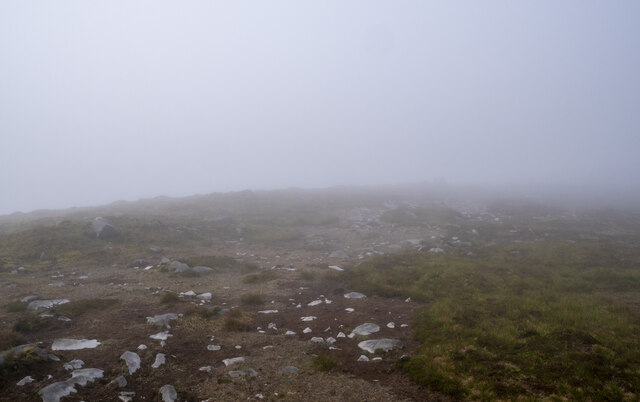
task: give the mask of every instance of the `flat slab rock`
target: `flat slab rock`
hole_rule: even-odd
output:
[[[65,381],[53,383],[41,389],[39,392],[44,402],[59,402],[61,398],[77,392],[76,385],[84,386],[88,383],[103,377],[103,370],[92,368],[86,368],[73,371],[71,378]]]
[[[169,321],[173,320],[177,320],[179,317],[179,315],[175,313],[165,313],[167,314],[156,315],[152,317],[147,317],[147,323],[152,324],[156,324],[154,325],[167,328],[171,328]]]
[[[171,385],[168,384],[163,386],[159,389],[159,393],[161,394],[163,402],[172,402],[176,401],[178,395],[176,389]]]
[[[235,370],[231,371],[228,373],[230,377],[235,378],[243,376],[247,376],[254,377],[258,376],[258,374],[254,369],[250,368],[249,369],[243,370]]]
[[[139,355],[133,352],[127,351],[126,351],[119,357],[123,360],[124,360],[129,370],[129,374],[132,374],[136,372],[140,367],[141,361]]]
[[[55,305],[66,304],[64,303],[69,303],[69,299],[54,299],[52,300],[34,300],[29,303],[27,307],[30,310],[37,310],[41,308],[45,308],[46,309],[54,307]]]
[[[380,331],[380,327],[376,324],[372,323],[365,323],[358,326],[352,331],[352,335],[354,334],[356,335],[367,336]]]
[[[362,341],[358,345],[359,348],[366,351],[370,353],[375,353],[380,350],[386,352],[395,348],[401,349],[404,346],[400,340],[395,339],[381,338],[383,339],[378,339]]]
[[[90,349],[95,348],[101,344],[101,343],[94,339],[93,340],[81,339],[72,339],[63,338],[54,340],[52,346],[52,350],[73,350]]]
[[[367,296],[363,294],[358,292],[349,292],[351,293],[344,294],[344,297],[348,299],[359,299],[364,298]]]

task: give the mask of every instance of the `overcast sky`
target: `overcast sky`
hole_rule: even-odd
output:
[[[116,200],[163,195],[177,196],[231,190],[411,182],[443,179],[452,184],[504,184],[523,183],[609,186],[638,190],[640,181],[640,1],[260,1],[5,1],[0,2],[0,213],[101,204]]]

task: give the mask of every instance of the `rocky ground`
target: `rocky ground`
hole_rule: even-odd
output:
[[[405,298],[383,299],[377,297],[347,298],[352,289],[340,280],[341,273],[371,256],[424,246],[423,238],[439,235],[438,230],[423,228],[398,228],[380,221],[381,215],[390,207],[333,209],[337,217],[335,225],[297,226],[298,238],[280,242],[251,241],[239,236],[211,239],[205,246],[200,243],[151,245],[132,255],[117,239],[123,229],[103,218],[92,221],[92,228],[106,249],[123,249],[118,260],[93,265],[44,262],[34,264],[10,262],[0,275],[3,304],[11,303],[15,311],[6,308],[0,315],[5,332],[46,353],[44,357],[30,360],[17,353],[12,360],[11,353],[5,353],[1,400],[132,400],[368,400],[373,401],[445,399],[416,386],[395,369],[397,359],[419,347],[410,335],[411,315],[420,305]],[[195,268],[177,263],[198,256],[224,257],[233,261],[232,268]],[[388,350],[367,351],[357,345],[372,338],[398,341]],[[373,323],[374,333],[352,334],[354,329],[363,324]],[[89,341],[65,348],[55,344],[61,340]],[[174,313],[169,322],[152,323],[153,317]],[[65,305],[72,306],[71,317],[65,316]],[[130,256],[130,261],[123,261],[122,255]],[[127,363],[125,357],[140,361]]]
[[[412,337],[412,314],[423,305],[405,296],[387,297],[354,294],[358,285],[342,279],[355,266],[376,256],[410,250],[468,255],[483,244],[510,242],[565,235],[561,219],[574,219],[570,214],[534,209],[525,217],[501,214],[484,207],[458,204],[449,209],[428,199],[421,204],[391,196],[354,197],[338,202],[312,194],[284,208],[270,196],[241,193],[224,198],[114,205],[107,208],[6,217],[0,221],[0,297],[2,326],[0,400],[115,400],[211,401],[216,400],[333,400],[356,401],[449,400],[444,396],[414,384],[396,367],[399,358],[416,353],[421,344]],[[597,236],[587,230],[580,236]],[[369,348],[373,340],[384,340]]]

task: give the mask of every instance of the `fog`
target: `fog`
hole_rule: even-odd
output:
[[[312,188],[339,185],[367,185],[438,181],[458,185],[604,189],[622,198],[638,194],[640,187],[640,23],[640,2],[552,1],[526,2],[478,1],[281,1],[269,2],[227,1],[2,1],[0,9],[0,214],[38,209],[91,205],[161,195],[178,196],[219,191],[297,187]]]

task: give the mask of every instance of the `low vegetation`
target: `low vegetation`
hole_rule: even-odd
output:
[[[333,370],[337,368],[339,364],[338,360],[333,356],[326,354],[322,353],[317,355],[312,358],[311,364],[314,369],[318,371],[322,371],[324,372]]]
[[[93,299],[84,299],[72,301],[68,303],[62,304],[55,307],[54,311],[58,314],[72,318],[77,317],[91,310],[104,310],[119,303],[118,299],[107,299],[95,298]]]
[[[240,297],[240,301],[242,305],[252,306],[253,305],[262,305],[264,302],[261,295],[257,294],[249,293],[251,294],[245,294]]]
[[[477,251],[473,257],[424,253],[411,253],[373,259],[346,274],[353,287],[361,291],[389,297],[408,296],[426,303],[413,318],[413,334],[423,345],[419,353],[399,361],[398,366],[418,383],[456,398],[468,397],[476,399],[548,398],[621,400],[624,395],[637,395],[640,391],[640,312],[637,307],[625,303],[625,294],[640,292],[640,273],[637,268],[640,257],[635,249],[620,245],[589,243],[542,242],[538,243],[496,246]]]

